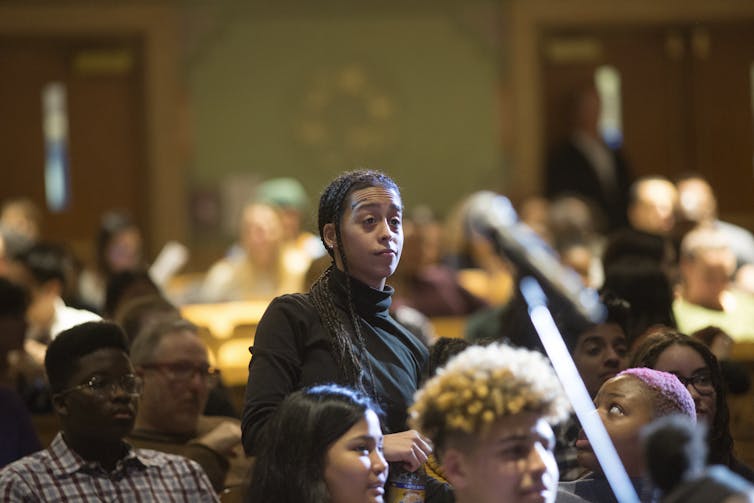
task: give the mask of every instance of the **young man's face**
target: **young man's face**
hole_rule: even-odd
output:
[[[496,420],[488,430],[477,437],[474,448],[466,452],[452,448],[445,453],[444,463],[456,465],[446,471],[449,479],[459,493],[458,501],[479,503],[506,502],[553,502],[556,496],[559,473],[553,452],[555,440],[552,428],[541,416],[533,413],[521,413]]]
[[[585,333],[580,335],[573,353],[574,362],[591,397],[595,396],[604,382],[613,377],[619,372],[625,369],[628,363],[628,343],[624,332],[620,326],[614,323],[606,323],[595,326]]]
[[[112,443],[120,440],[128,434],[133,427],[136,415],[138,395],[129,393],[120,386],[110,386],[110,384],[119,382],[126,376],[133,375],[134,371],[127,354],[117,348],[102,348],[81,357],[76,363],[77,370],[66,385],[67,391],[54,397],[55,409],[59,416],[64,434],[93,442]],[[108,384],[100,390],[95,390],[86,385],[94,378]]]

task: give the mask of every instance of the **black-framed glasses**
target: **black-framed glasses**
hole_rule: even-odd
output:
[[[219,371],[208,365],[199,365],[188,362],[156,362],[140,365],[141,368],[146,369],[158,370],[172,380],[188,381],[197,375],[204,381],[208,383],[214,383],[219,377]]]
[[[679,381],[688,388],[689,385],[693,387],[699,394],[707,396],[713,394],[715,391],[714,386],[712,382],[711,373],[707,372],[701,372],[688,377],[688,378],[675,374]]]
[[[96,375],[92,377],[86,382],[82,384],[68,388],[56,394],[62,395],[79,390],[87,390],[101,397],[111,396],[118,388],[129,395],[137,396],[141,393],[142,387],[142,382],[140,378],[133,374],[126,374],[118,378],[114,378],[100,375]]]

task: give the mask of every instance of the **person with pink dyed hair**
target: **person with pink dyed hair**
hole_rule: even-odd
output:
[[[642,478],[645,472],[645,466],[640,433],[643,427],[660,417],[671,415],[682,415],[696,421],[696,412],[693,398],[681,381],[673,374],[646,368],[631,368],[621,372],[601,386],[594,400],[596,408],[623,464],[636,489],[642,503],[652,501],[652,493],[649,487],[643,487]],[[582,431],[576,444],[579,463],[591,471],[576,481],[559,483],[558,502],[584,501],[606,503],[616,501],[589,442]]]

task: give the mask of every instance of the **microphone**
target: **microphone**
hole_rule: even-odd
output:
[[[606,318],[606,310],[595,290],[584,286],[577,273],[571,269],[562,265],[555,251],[546,243],[528,226],[519,220],[517,214],[510,201],[505,197],[490,191],[480,191],[469,197],[465,221],[469,227],[490,239],[496,245],[498,253],[502,254],[518,268],[520,277],[527,276],[534,276],[542,286],[550,299],[554,301],[561,299],[585,319],[593,323],[600,323]]]

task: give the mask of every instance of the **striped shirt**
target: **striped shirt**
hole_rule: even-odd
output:
[[[112,472],[108,472],[98,463],[85,461],[67,446],[59,432],[48,448],[19,460],[0,470],[0,502],[50,502],[55,501],[100,502],[218,502],[217,498],[207,477],[198,464],[183,457],[145,449],[134,449],[129,446],[127,455],[119,461]]]

